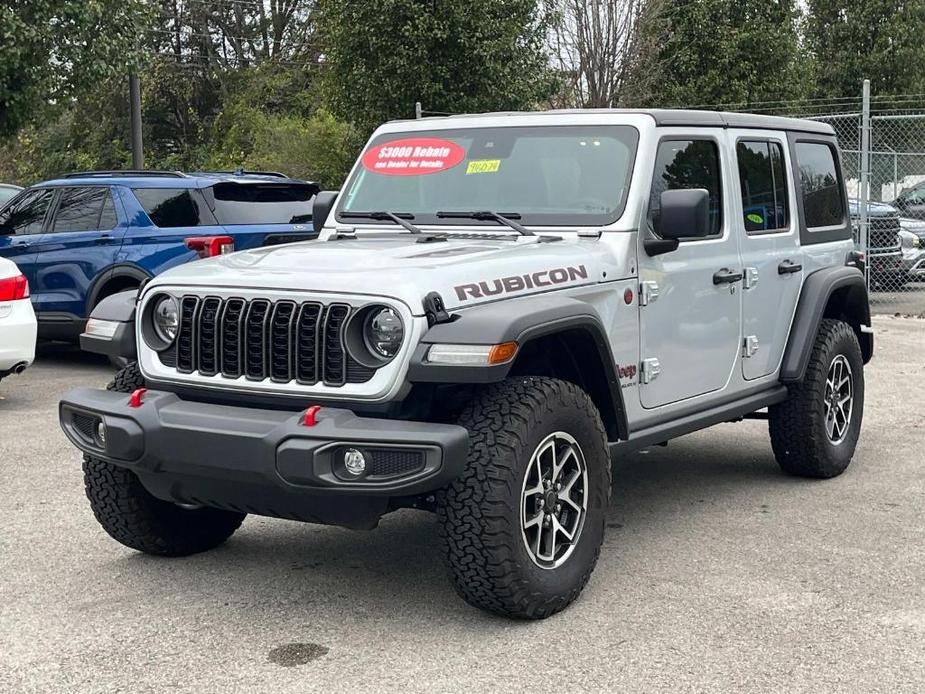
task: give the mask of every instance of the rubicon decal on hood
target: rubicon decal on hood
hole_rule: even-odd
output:
[[[528,289],[541,288],[569,282],[579,279],[588,279],[588,273],[584,265],[580,265],[540,271],[521,275],[509,276],[471,284],[465,284],[454,287],[458,300],[463,301],[474,298],[484,298],[505,293],[519,292]]]
[[[380,174],[413,176],[431,174],[446,170],[459,164],[465,158],[465,149],[452,141],[436,138],[407,138],[391,141],[371,148],[360,158],[364,169]]]

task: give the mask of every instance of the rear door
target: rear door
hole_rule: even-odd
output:
[[[197,253],[188,249],[184,243],[187,238],[201,236],[220,235],[226,232],[218,225],[209,206],[198,188],[136,187],[122,191],[134,222],[127,231],[123,245],[120,260],[138,266],[149,274],[154,275],[172,267],[198,258]]]
[[[116,259],[124,232],[124,226],[120,224],[111,190],[105,186],[75,186],[60,188],[46,233],[40,238],[36,246],[36,281],[33,287],[33,303],[44,322],[60,320],[66,322],[85,318],[87,314],[86,302],[92,283],[105,270],[112,266]]]
[[[743,287],[743,335],[742,372],[747,381],[774,373],[780,364],[802,284],[803,261],[795,212],[796,206],[794,187],[789,174],[792,170],[786,134],[774,131],[732,130],[728,133],[735,143],[735,148],[738,179],[734,187],[739,193],[735,223],[740,236],[744,270]]]
[[[36,283],[36,247],[44,231],[54,190],[46,188],[28,190],[12,201],[0,214],[0,256],[15,262],[34,289]]]

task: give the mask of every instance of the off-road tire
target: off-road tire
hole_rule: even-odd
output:
[[[469,431],[469,455],[464,473],[438,496],[438,518],[443,547],[455,588],[461,597],[473,606],[510,617],[537,619],[547,617],[565,608],[579,596],[596,564],[604,536],[605,519],[610,497],[611,467],[605,432],[600,416],[589,396],[573,383],[542,377],[513,378],[486,388],[465,407],[457,422]],[[566,432],[578,442],[584,455],[588,474],[587,514],[575,548],[562,565],[551,569],[539,567],[528,554],[521,530],[521,495],[528,462],[541,441],[556,430]]]
[[[131,362],[118,370],[111,381],[107,385],[107,390],[118,392],[130,393],[139,388],[145,387],[145,381],[137,362]]]
[[[804,378],[801,382],[788,385],[789,395],[785,402],[769,407],[769,429],[772,446],[777,462],[784,471],[792,475],[816,478],[832,478],[845,471],[852,459],[861,429],[864,401],[863,359],[855,331],[846,322],[824,318],[818,331]],[[850,365],[854,400],[848,431],[844,440],[834,445],[826,433],[824,408],[825,386],[829,367],[838,355],[843,355]]]
[[[148,492],[133,472],[100,459],[85,455],[83,465],[85,491],[96,519],[108,534],[123,545],[145,553],[163,556],[185,556],[214,548],[228,539],[242,523],[246,514],[210,508],[187,509],[155,497]],[[145,384],[136,362],[132,362],[117,373],[106,389],[112,391],[129,393]]]

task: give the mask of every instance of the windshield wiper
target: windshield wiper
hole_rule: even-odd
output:
[[[413,234],[423,234],[420,229],[406,220],[414,219],[414,215],[410,213],[395,213],[388,211],[365,211],[363,212],[341,212],[339,217],[346,218],[364,218],[378,220],[389,220],[401,226]]]
[[[483,221],[492,220],[508,226],[524,236],[536,236],[536,234],[515,221],[513,219],[521,219],[521,214],[512,212],[502,214],[491,211],[438,211],[435,215],[439,218],[448,218],[471,219]]]

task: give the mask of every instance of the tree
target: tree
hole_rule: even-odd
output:
[[[65,107],[70,99],[113,75],[126,72],[137,59],[135,43],[140,31],[148,22],[148,7],[140,0],[8,0],[0,6],[0,136],[10,135],[23,125],[45,114],[52,106]]]
[[[585,108],[616,106],[626,89],[628,80],[641,77],[642,73],[633,71],[634,62],[643,50],[642,42],[650,35],[643,31],[643,19],[651,15],[645,9],[659,0],[548,0],[546,8],[550,25],[549,46],[551,58],[563,84],[555,105]]]
[[[805,28],[806,45],[813,59],[814,90],[820,97],[859,97],[863,79],[871,79],[871,92],[876,96],[925,93],[925,53],[922,49],[922,41],[925,34],[925,2],[921,0],[809,0]]]
[[[470,0],[462,3],[449,0],[385,0],[376,3],[345,0],[319,0],[320,27],[324,49],[324,95],[334,115],[355,122],[364,136],[384,120],[414,116],[414,103],[420,101],[426,110],[458,112],[531,108],[552,91],[543,45],[545,32],[536,0]]]
[[[733,105],[747,107],[764,102],[803,97],[806,70],[801,61],[797,27],[798,13],[795,0],[677,0],[649,3],[643,18],[646,51],[636,57],[623,101],[626,105],[657,106]]]

